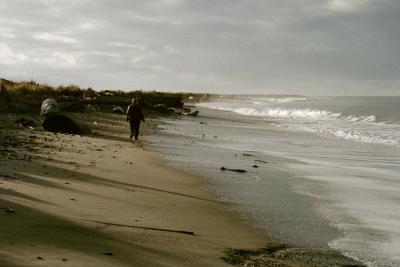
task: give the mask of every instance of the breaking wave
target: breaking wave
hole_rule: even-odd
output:
[[[287,103],[297,101],[303,101],[308,99],[305,97],[257,97],[257,100],[252,103],[257,104],[261,104],[266,101],[267,102],[283,103]]]
[[[273,108],[266,109],[264,108],[251,108],[247,107],[239,108],[220,105],[217,103],[210,102],[208,103],[203,103],[197,104],[200,106],[220,110],[231,111],[240,114],[249,116],[253,116],[275,118],[280,118],[309,119],[313,120],[320,119],[341,119],[350,122],[376,122],[376,116],[372,115],[368,116],[354,116],[356,115],[345,116],[340,113],[330,112],[325,110],[307,109],[295,109]]]
[[[400,124],[385,122],[377,122],[376,115],[370,115],[364,116],[358,115],[347,115],[340,113],[323,110],[307,108],[292,108],[271,106],[265,105],[266,101],[270,101],[265,99],[260,99],[259,104],[254,104],[254,100],[250,104],[222,102],[208,102],[197,104],[200,106],[220,110],[229,111],[248,116],[254,116],[274,121],[274,125],[292,130],[304,132],[315,133],[321,135],[327,135],[349,140],[367,143],[373,143],[389,145],[400,145]],[[278,103],[284,103],[272,100]]]

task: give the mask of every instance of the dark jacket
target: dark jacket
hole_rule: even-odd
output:
[[[136,104],[130,104],[127,110],[127,120],[134,121],[145,121],[145,119],[141,108],[140,105]]]

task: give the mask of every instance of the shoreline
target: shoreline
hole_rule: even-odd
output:
[[[167,266],[231,266],[227,262],[241,266],[249,261],[256,266],[257,262],[275,264],[270,266],[310,266],[315,257],[324,266],[330,266],[329,260],[323,260],[328,255],[321,252],[294,251],[243,224],[241,220],[224,211],[224,205],[211,193],[201,189],[204,179],[167,166],[155,152],[147,151],[140,142],[132,145],[127,136],[128,128],[120,115],[87,113],[72,115],[88,123],[96,122],[94,134],[87,136],[52,134],[37,130],[22,129],[18,126],[6,127],[12,124],[12,117],[1,115],[2,132],[0,137],[2,146],[0,188],[2,195],[0,199],[1,206],[13,211],[1,210],[1,227],[8,231],[2,231],[0,241],[0,262],[5,266],[130,266]],[[156,131],[158,123],[154,122],[142,128],[145,135]],[[328,252],[338,263],[339,255]]]
[[[323,266],[341,266],[340,261],[346,261],[347,256],[342,255],[328,245],[331,240],[342,236],[338,229],[316,218],[311,221],[314,230],[306,228],[311,226],[301,225],[302,219],[302,209],[308,210],[313,204],[309,198],[304,196],[293,197],[284,192],[287,186],[288,180],[296,181],[295,174],[286,171],[282,166],[288,164],[301,164],[300,162],[272,154],[264,154],[254,150],[248,150],[243,147],[236,147],[237,143],[231,139],[234,135],[227,133],[231,130],[236,131],[242,127],[248,129],[264,127],[265,123],[260,120],[235,114],[228,111],[218,111],[205,108],[198,108],[200,115],[196,118],[180,118],[176,120],[166,119],[166,125],[161,127],[166,137],[160,142],[154,139],[152,146],[158,151],[164,154],[163,159],[167,161],[169,166],[185,170],[190,174],[205,177],[209,190],[225,201],[230,203],[230,214],[241,219],[248,226],[264,232],[269,237],[280,241],[282,246],[290,249],[307,251],[307,253],[315,253],[312,257],[317,258],[325,253],[336,253],[336,264],[328,255]],[[263,214],[268,214],[269,221],[274,223],[265,224],[262,220],[257,220],[255,206],[248,206],[250,198],[237,195],[248,192],[261,193],[253,186],[269,186],[262,192],[279,198],[264,198],[259,200],[270,202],[270,205],[278,205],[280,209],[290,209],[290,205],[283,204],[294,200],[299,210],[295,211],[278,212],[270,210]],[[302,232],[289,237],[281,232],[287,225],[286,220],[292,221],[291,225],[298,232]],[[264,130],[273,136],[286,134],[280,130],[268,125]],[[243,170],[244,173],[237,173],[229,171],[221,171],[221,166],[234,169]],[[346,264],[357,266],[363,266],[359,263],[352,260]],[[322,231],[315,235],[315,229]],[[253,254],[262,253],[261,249]],[[247,128],[250,122],[252,128]],[[214,130],[206,130],[210,127]],[[227,123],[227,128],[223,127]],[[311,138],[310,134],[305,134]],[[309,221],[312,217],[307,217]],[[262,208],[261,204],[258,208]]]

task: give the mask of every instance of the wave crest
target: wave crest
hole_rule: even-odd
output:
[[[294,109],[278,107],[268,107],[264,106],[254,107],[244,107],[240,105],[236,105],[231,103],[215,102],[199,103],[199,106],[220,110],[229,111],[248,116],[254,116],[276,121],[276,126],[288,128],[295,131],[310,132],[318,134],[334,136],[344,139],[368,143],[373,143],[391,145],[400,145],[400,125],[383,122],[378,122],[375,115],[364,116],[348,115],[323,110],[313,109]]]
[[[308,99],[305,97],[265,97],[263,98],[257,97],[256,101],[252,102],[255,104],[260,104],[264,103],[262,101],[266,102],[283,103],[287,103],[297,101],[303,101]]]

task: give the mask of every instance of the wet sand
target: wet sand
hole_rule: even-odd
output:
[[[289,248],[270,239],[263,234],[245,225],[226,211],[228,204],[220,201],[210,192],[203,190],[204,179],[167,166],[160,159],[159,155],[147,149],[144,142],[133,142],[128,139],[128,128],[123,115],[92,113],[88,114],[72,114],[71,116],[92,128],[92,134],[84,136],[47,133],[38,128],[34,130],[21,127],[13,122],[23,115],[0,114],[0,229],[0,266],[229,266],[233,264],[241,266],[349,266],[355,263],[331,251],[324,253]],[[154,134],[158,121],[149,118],[143,128],[143,135]]]

